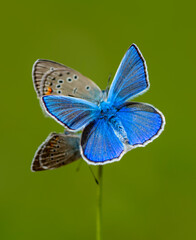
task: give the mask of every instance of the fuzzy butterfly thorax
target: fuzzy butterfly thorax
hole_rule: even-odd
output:
[[[115,116],[115,115],[117,111],[117,109],[115,107],[111,106],[111,104],[107,102],[103,101],[102,101],[99,106],[100,108],[100,117],[105,119],[109,119]]]
[[[121,122],[117,115],[117,113],[118,109],[110,104],[109,102],[103,101],[100,104],[100,114],[99,118],[102,119],[103,119],[109,122],[116,133],[123,143],[128,143],[128,140],[127,135],[122,123]]]

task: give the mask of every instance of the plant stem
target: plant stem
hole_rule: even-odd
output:
[[[100,240],[102,239],[101,235],[102,237],[102,180],[103,170],[103,166],[101,165],[99,166],[98,167],[98,178],[99,184],[97,186],[97,219],[96,223],[97,227],[96,232],[96,240]]]

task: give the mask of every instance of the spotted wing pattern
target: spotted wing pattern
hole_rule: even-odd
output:
[[[47,138],[40,146],[35,154],[31,167],[32,172],[33,171],[41,171],[49,169],[55,169],[73,162],[81,158],[79,148],[80,136],[72,133],[64,134],[51,133]]]
[[[82,98],[95,103],[99,102],[102,96],[102,92],[98,86],[92,81],[78,72],[62,64],[58,63],[48,60],[38,60],[34,63],[32,74],[34,86],[35,89],[39,98],[45,95],[59,95],[70,96],[78,98]]]

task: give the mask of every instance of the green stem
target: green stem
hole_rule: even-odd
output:
[[[103,171],[103,167],[101,164],[98,168],[98,178],[99,184],[97,186],[97,219],[96,223],[97,227],[96,234],[96,240],[100,240],[102,239],[101,235],[102,237],[102,179]]]

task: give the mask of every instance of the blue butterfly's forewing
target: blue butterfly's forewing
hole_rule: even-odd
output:
[[[133,43],[130,48],[129,48],[124,56],[118,69],[115,76],[108,94],[108,102],[110,102],[114,105],[118,105],[135,96],[142,93],[143,91],[148,89],[149,85],[147,69],[145,61],[137,46]]]
[[[118,118],[119,118],[127,134],[127,136],[129,140],[129,145],[134,146],[145,145],[150,142],[155,138],[159,136],[162,131],[164,127],[165,122],[164,117],[159,111],[152,106],[147,104],[142,103],[126,102],[117,113]]]
[[[118,137],[116,135],[112,127],[108,121],[103,118],[102,119],[98,119],[90,123],[83,131],[81,139],[81,143],[82,153],[83,157],[88,163],[97,165],[119,160],[122,155],[124,151],[124,147],[122,143]]]
[[[64,126],[68,127],[70,130],[77,131],[81,129],[93,120],[97,118],[97,116],[99,113],[99,107],[93,103],[89,102],[85,100],[71,97],[60,96],[56,96],[52,95],[54,96],[43,96],[42,100],[44,104],[46,112],[56,120],[62,124]]]

